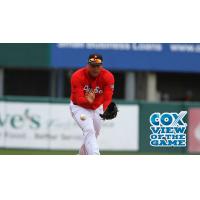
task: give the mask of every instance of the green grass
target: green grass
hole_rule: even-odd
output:
[[[66,150],[42,150],[24,149],[0,149],[0,155],[77,155],[78,153],[78,149],[77,151],[73,150],[72,151]],[[101,155],[187,155],[187,153],[180,153],[158,152],[144,152],[126,151],[101,151]]]
[[[76,151],[57,150],[36,150],[18,149],[0,149],[0,155],[76,155],[78,154],[78,150]],[[102,151],[101,154],[104,155],[128,155],[137,154],[137,152],[127,151]]]

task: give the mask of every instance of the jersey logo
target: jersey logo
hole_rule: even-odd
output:
[[[84,86],[84,91],[87,93],[94,91],[95,94],[102,94],[103,93],[103,89],[102,91],[99,86],[95,86],[97,87],[93,90],[91,89],[93,88],[91,88],[87,85]]]

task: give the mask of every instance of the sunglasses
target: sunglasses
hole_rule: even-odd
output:
[[[102,60],[97,58],[92,58],[90,59],[89,60],[89,64],[91,64],[92,63],[101,65],[102,64]]]

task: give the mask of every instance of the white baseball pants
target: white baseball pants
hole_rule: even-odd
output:
[[[79,152],[81,155],[100,155],[99,147],[97,142],[97,138],[100,132],[101,126],[101,117],[98,115],[103,113],[103,106],[101,106],[95,110],[87,109],[84,108],[77,105],[74,105],[72,101],[70,104],[70,108],[71,114],[74,119],[78,125],[81,129],[83,133],[83,144],[80,149]],[[80,117],[81,115],[85,115],[86,117],[86,119],[85,120],[81,120]]]

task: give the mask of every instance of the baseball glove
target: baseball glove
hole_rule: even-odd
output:
[[[108,106],[104,113],[99,115],[101,116],[100,117],[104,120],[109,120],[114,119],[117,115],[118,109],[115,103],[113,102],[111,102]]]

